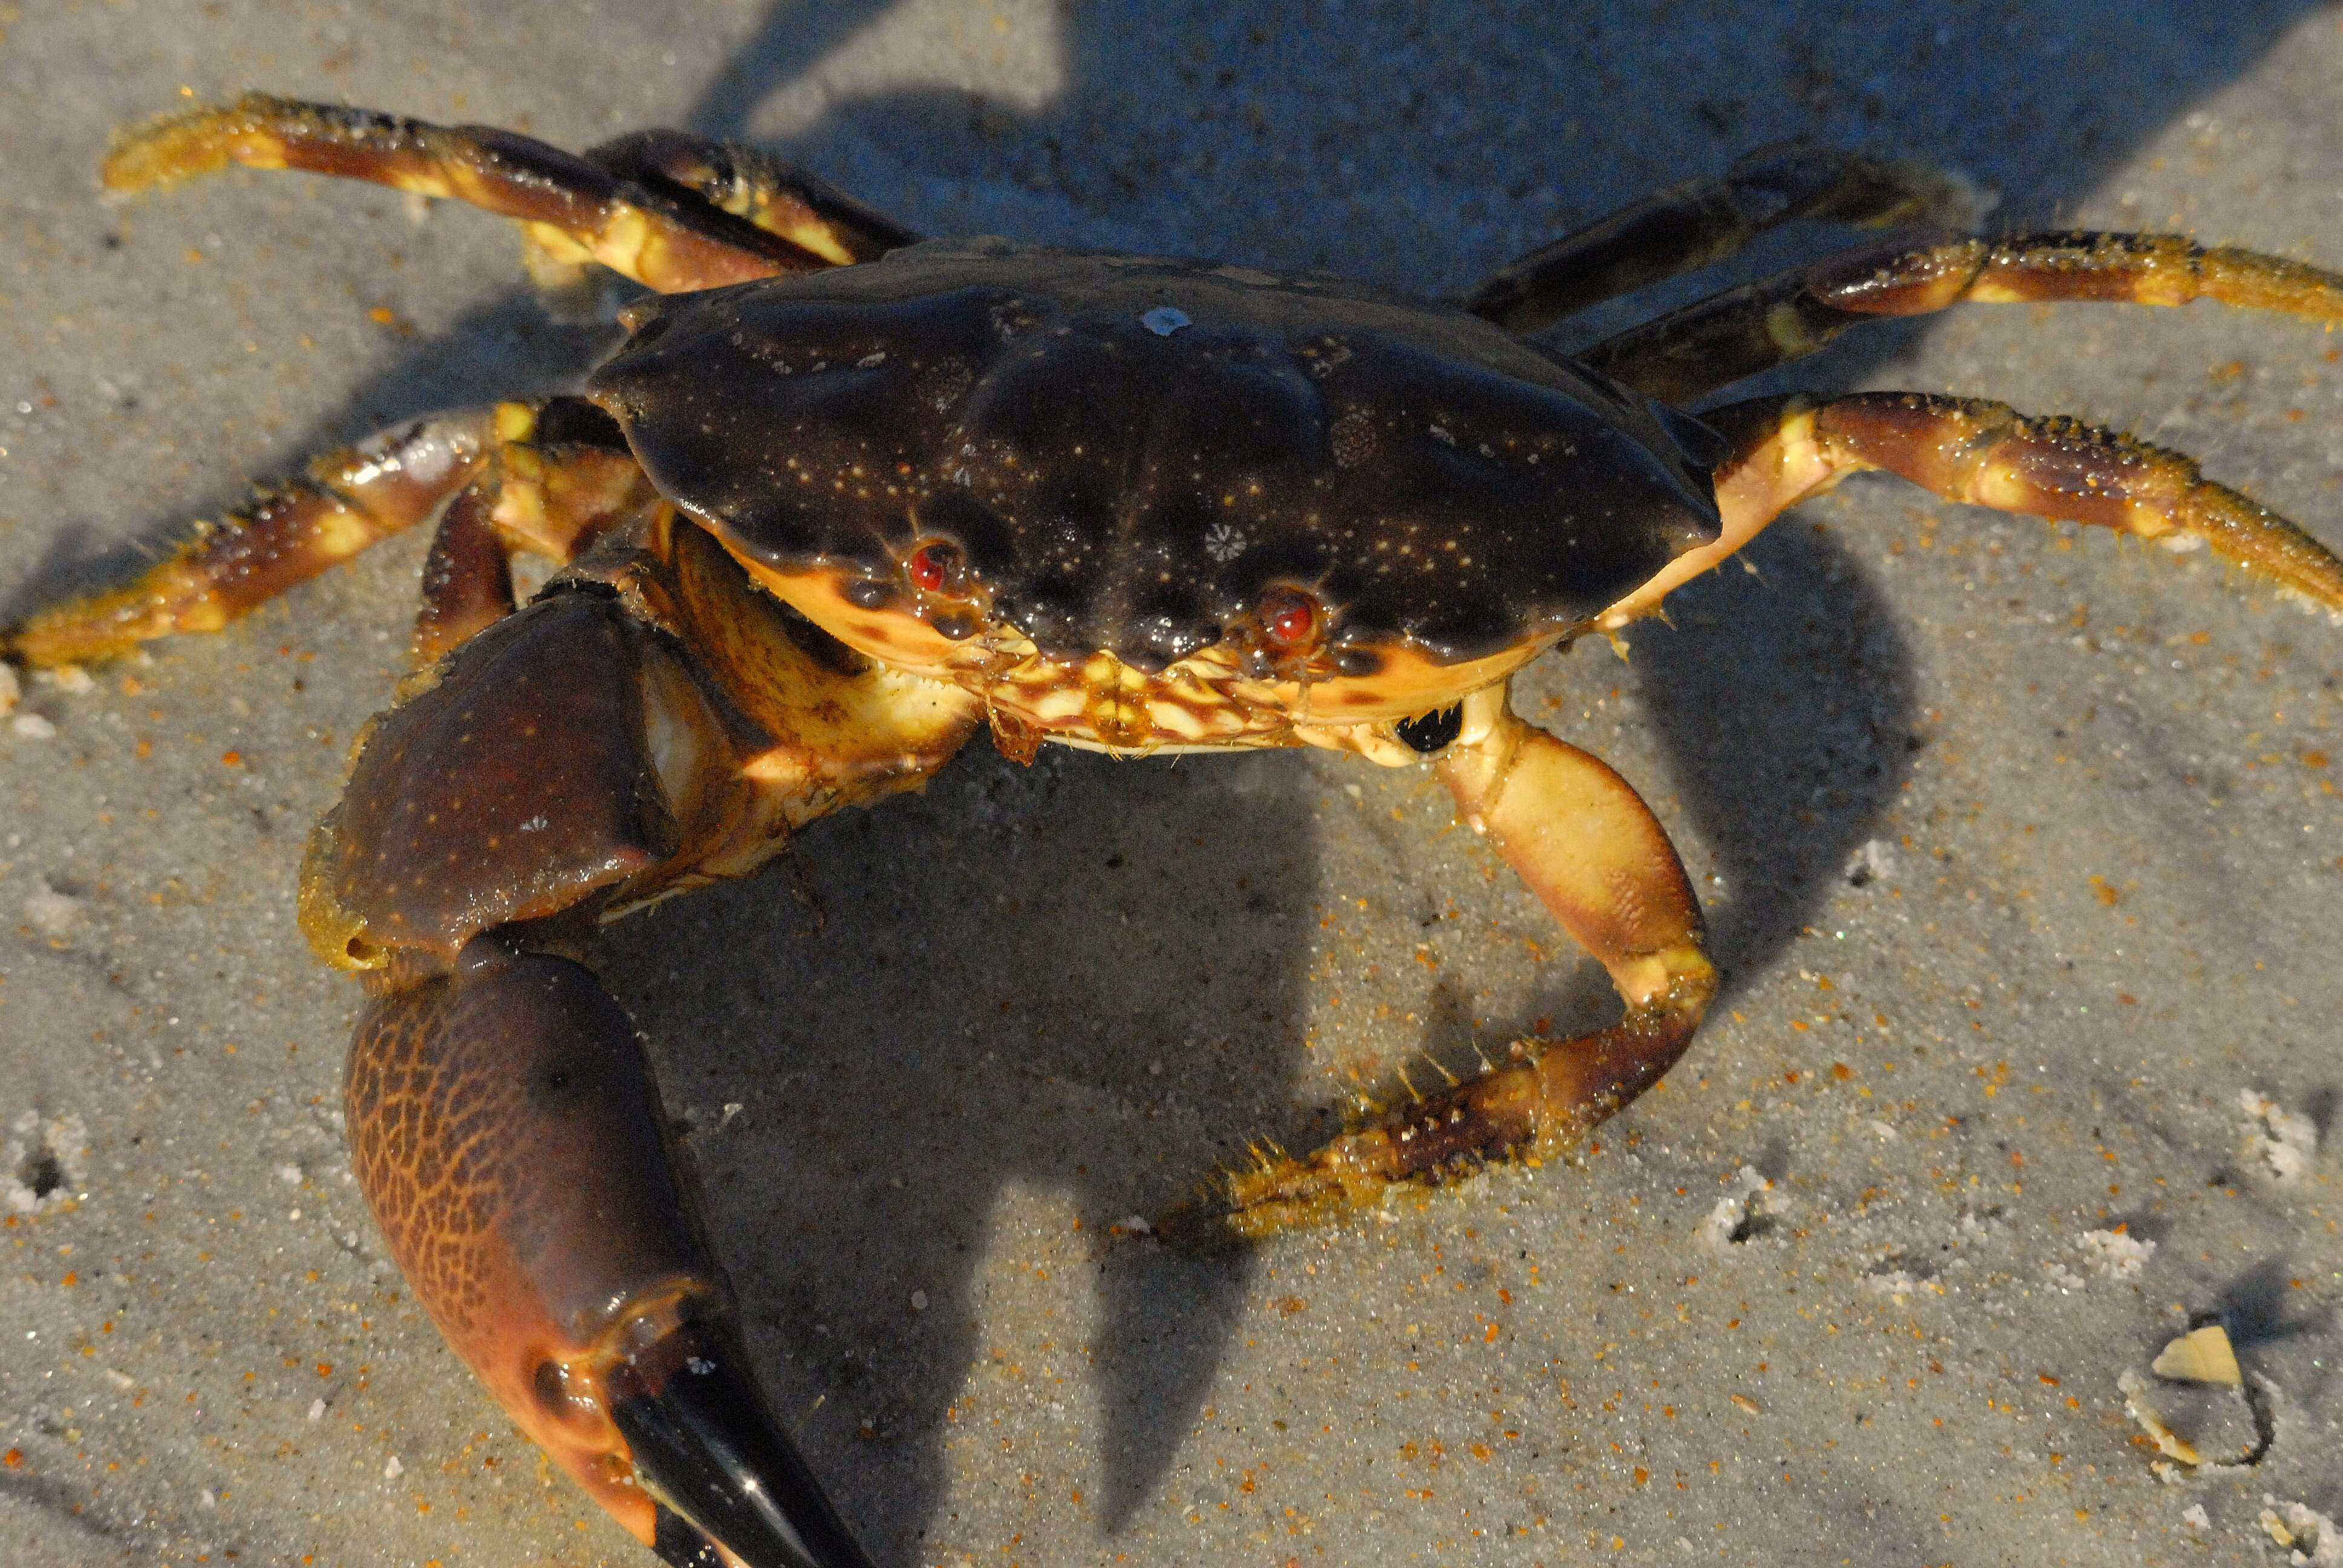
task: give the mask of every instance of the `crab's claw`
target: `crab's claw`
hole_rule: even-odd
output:
[[[633,1024],[587,968],[485,935],[467,943],[450,971],[416,976],[384,970],[354,1040],[346,1089],[349,1129],[362,1188],[402,1271],[446,1337],[520,1426],[629,1531],[670,1563],[720,1568],[869,1568],[869,1562],[766,1407],[741,1347],[734,1308],[669,1151],[656,1089]]]

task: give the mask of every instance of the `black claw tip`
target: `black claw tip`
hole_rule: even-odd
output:
[[[639,1482],[660,1504],[655,1551],[674,1568],[715,1568],[726,1552],[749,1568],[872,1568],[811,1473],[767,1412],[733,1337],[709,1323],[685,1325],[632,1360],[613,1383],[612,1417],[628,1442]]]

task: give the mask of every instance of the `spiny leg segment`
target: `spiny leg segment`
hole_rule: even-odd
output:
[[[14,628],[0,628],[0,656],[35,668],[102,661],[164,635],[216,630],[381,540],[427,520],[446,505],[427,565],[414,647],[417,663],[427,666],[513,607],[509,561],[525,550],[564,564],[597,528],[649,495],[646,482],[612,420],[581,398],[562,397],[445,413],[418,420],[313,460],[305,477],[268,489],[217,522],[199,523],[186,542],[127,584],[38,612]]]
[[[217,523],[200,523],[185,545],[126,585],[38,612],[15,628],[0,629],[0,655],[38,668],[101,660],[128,652],[140,642],[173,633],[213,630],[391,535],[421,522],[478,474],[494,440],[494,411],[481,408],[428,417],[313,460],[305,477],[269,490]]]
[[[2175,307],[2203,298],[2239,307],[2278,311],[2332,325],[2343,319],[2343,275],[2235,246],[2200,247],[2181,236],[2049,231],[1999,239],[1942,237],[1863,248],[1705,299],[1600,342],[1579,356],[1584,363],[1655,397],[1680,405],[1815,351],[1847,328],[1873,319],[1929,314],[1966,302],[1992,303],[2095,301]]]
[[[1836,222],[1874,228],[1906,225],[1963,229],[1983,216],[1992,199],[1956,173],[1835,149],[1775,146],[1758,149],[1735,163],[1723,177],[1696,179],[1657,191],[1509,264],[1484,280],[1463,302],[1464,308],[1513,332],[1535,332],[1597,303],[1721,261],[1766,230],[1795,221]]]
[[[259,168],[295,168],[384,185],[429,196],[454,198],[520,221],[537,249],[559,262],[597,262],[659,292],[679,292],[821,269],[842,255],[856,258],[897,231],[842,197],[817,196],[804,202],[799,228],[811,246],[702,199],[672,182],[658,189],[618,176],[596,162],[515,134],[482,126],[443,126],[370,111],[294,102],[252,93],[226,108],[200,109],[159,122],[125,137],[107,158],[103,176],[109,189],[132,193],[238,164]]]
[[[1603,616],[1598,625],[1611,630],[1656,610],[1664,593],[1724,560],[1786,508],[1866,468],[1890,471],[1948,499],[2054,519],[2107,527],[2180,550],[2207,547],[2225,559],[2275,584],[2282,595],[2343,617],[2343,561],[2295,525],[2234,490],[2203,478],[2197,463],[2182,455],[2066,417],[2029,417],[1997,401],[1880,391],[1818,401],[1800,395],[1734,404],[1704,417],[1731,442],[1731,453],[1715,473],[1715,489],[1725,526],[1717,543],[1684,556]]]
[[[1516,1045],[1512,1060],[1331,1141],[1305,1158],[1267,1157],[1163,1217],[1168,1237],[1195,1242],[1258,1239],[1280,1229],[1324,1221],[1375,1201],[1395,1183],[1446,1180],[1511,1155],[1536,1161],[1560,1155],[1656,1082],[1687,1049],[1718,980],[1704,950],[1702,916],[1689,880],[1660,823],[1631,787],[1605,764],[1516,717],[1500,686],[1466,699],[1460,736],[1434,761],[1466,821],[1489,840],[1574,938],[1606,967],[1626,1006],[1621,1023],[1552,1046]]]

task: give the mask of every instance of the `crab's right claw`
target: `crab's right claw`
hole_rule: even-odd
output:
[[[695,1568],[736,1559],[752,1568],[869,1568],[869,1560],[847,1530],[805,1462],[769,1417],[735,1336],[726,1326],[693,1324],[634,1361],[611,1407],[612,1420],[629,1445],[638,1480],[659,1505],[654,1544],[664,1561]]]
[[[414,977],[386,970],[354,1039],[345,1096],[360,1185],[403,1273],[445,1336],[522,1429],[621,1523],[669,1563],[701,1568],[870,1568],[866,1557],[763,1402],[741,1346],[734,1309],[667,1143],[665,1121],[637,1030],[589,970],[570,960],[484,935],[465,945],[451,971]]]

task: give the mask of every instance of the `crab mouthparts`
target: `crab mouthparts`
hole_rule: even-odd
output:
[[[703,1322],[686,1324],[630,1362],[611,1383],[610,1416],[628,1441],[638,1483],[659,1504],[655,1551],[675,1568],[872,1568],[806,1464],[769,1412],[749,1373],[745,1354],[730,1334]]]

